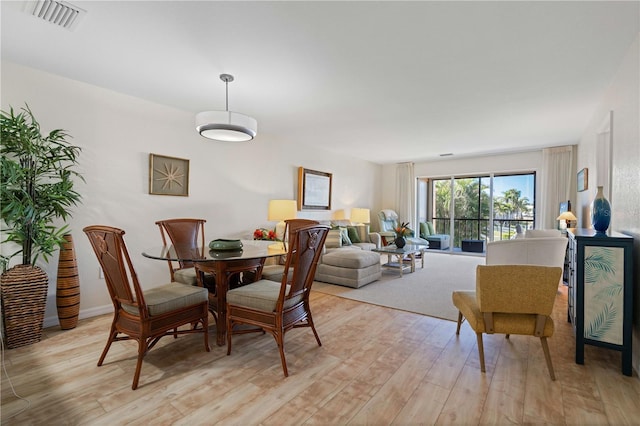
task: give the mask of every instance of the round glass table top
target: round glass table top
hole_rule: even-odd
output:
[[[259,240],[242,240],[242,248],[230,250],[211,250],[208,246],[202,247],[183,247],[171,245],[152,247],[144,250],[142,255],[151,259],[175,261],[180,261],[201,262],[219,260],[235,260],[259,258],[263,258],[286,255],[287,251],[285,250],[282,242],[267,241]]]

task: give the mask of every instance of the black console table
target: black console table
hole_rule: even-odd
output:
[[[633,237],[611,231],[601,235],[591,229],[569,228],[568,232],[569,242],[568,319],[573,324],[576,335],[576,350],[575,359],[577,364],[584,364],[584,345],[588,344],[622,351],[622,374],[632,376],[633,263],[632,253],[633,249]]]

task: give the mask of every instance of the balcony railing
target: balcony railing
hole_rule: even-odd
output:
[[[532,228],[534,223],[533,219],[494,219],[493,224],[493,229],[489,229],[489,219],[454,219],[454,230],[455,234],[452,239],[453,247],[461,247],[461,241],[466,239],[490,241],[489,235],[493,235],[493,241],[510,239],[515,235],[517,225],[520,225],[523,229]],[[449,234],[451,218],[434,218],[433,220],[436,233],[441,234]]]

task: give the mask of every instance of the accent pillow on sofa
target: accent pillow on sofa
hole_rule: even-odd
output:
[[[345,227],[341,227],[339,228],[341,235],[341,242],[343,246],[353,245],[348,234],[348,229]]]
[[[328,231],[327,237],[325,241],[325,247],[328,248],[338,248],[342,246],[342,234],[340,228],[335,228]]]
[[[353,244],[360,243],[362,242],[360,238],[358,233],[358,229],[354,226],[349,226],[347,227],[348,237]]]

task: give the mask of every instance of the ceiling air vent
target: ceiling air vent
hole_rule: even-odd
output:
[[[40,0],[35,2],[36,3],[32,13],[35,17],[67,29],[73,31],[86,11],[65,1]]]

